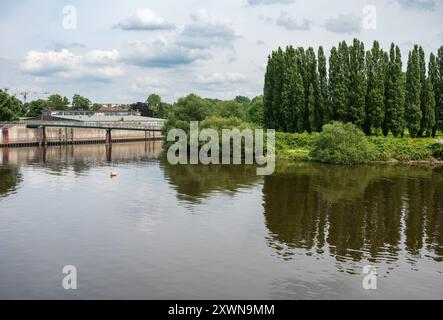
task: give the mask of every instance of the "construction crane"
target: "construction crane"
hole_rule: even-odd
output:
[[[29,94],[38,95],[42,95],[46,96],[50,94],[51,93],[46,91],[42,92],[37,92],[33,91],[35,92],[22,91],[24,92],[20,92],[19,95],[21,95],[23,98],[24,103],[28,102],[27,101],[27,98]]]
[[[27,101],[27,97],[29,93],[30,92],[20,92],[19,95],[21,95],[23,98],[24,103],[28,102]]]

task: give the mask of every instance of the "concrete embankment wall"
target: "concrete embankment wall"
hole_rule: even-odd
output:
[[[106,138],[106,130],[100,129],[78,128],[46,128],[46,139],[48,144],[68,144],[91,143],[104,143]],[[0,146],[16,146],[37,145],[41,138],[41,131],[37,129],[32,129],[26,128],[26,125],[18,125],[7,128],[0,128]],[[122,130],[112,130],[112,138],[113,142],[126,141],[131,141],[157,139],[162,139],[161,132],[126,131]]]

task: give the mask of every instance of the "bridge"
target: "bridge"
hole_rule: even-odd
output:
[[[0,127],[3,132],[3,138],[7,143],[9,139],[8,134],[9,128],[19,125],[24,126],[29,129],[34,129],[38,130],[38,145],[40,146],[48,144],[46,133],[46,128],[67,128],[90,129],[101,129],[106,131],[106,135],[105,144],[112,144],[112,130],[137,131],[145,132],[145,136],[147,139],[147,133],[156,132],[160,132],[165,124],[165,119],[158,119],[148,118],[148,120],[138,121],[101,121],[97,122],[79,121],[55,121],[33,120],[14,122],[0,122]]]
[[[136,131],[151,132],[160,132],[164,126],[165,120],[163,119],[155,119],[155,120],[127,122],[87,122],[61,121],[32,121],[25,126],[30,129],[37,129],[41,130],[39,145],[43,145],[46,144],[46,127],[65,128],[99,129],[106,130],[106,135],[105,144],[112,144],[112,130]]]

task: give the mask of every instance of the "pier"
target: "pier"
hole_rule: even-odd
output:
[[[157,140],[162,139],[161,131],[164,124],[164,119],[153,119],[148,121],[104,121],[94,122],[54,121],[28,121],[4,123],[0,123],[0,147],[44,146],[49,145],[91,144],[97,144],[104,143],[109,145],[115,142],[122,142],[152,140]]]

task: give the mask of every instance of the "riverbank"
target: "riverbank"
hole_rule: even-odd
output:
[[[369,162],[386,163],[394,163],[399,162],[404,163],[443,164],[443,158],[441,152],[443,146],[441,137],[437,138],[421,138],[419,139],[406,137],[402,138],[386,137],[378,137],[372,136],[367,139],[372,150],[373,155]],[[278,132],[276,135],[276,155],[278,159],[302,161],[314,161],[311,155],[311,153],[315,146],[315,142],[319,135],[318,133],[307,134],[309,133],[298,134],[284,133]]]

